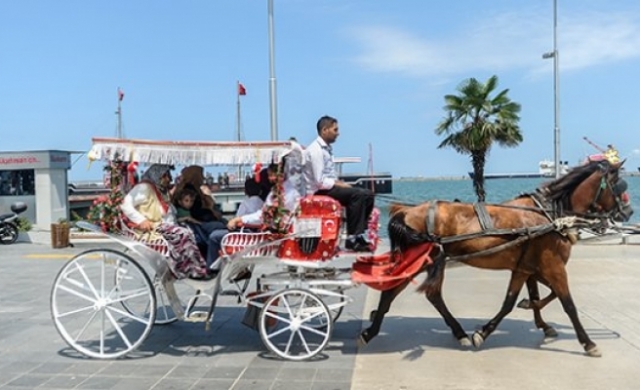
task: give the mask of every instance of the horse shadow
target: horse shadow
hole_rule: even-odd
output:
[[[532,320],[513,319],[505,318],[491,335],[478,349],[472,346],[464,347],[453,337],[450,329],[440,317],[416,317],[386,316],[379,335],[373,339],[368,344],[357,349],[357,353],[362,355],[396,353],[404,354],[403,359],[412,361],[418,359],[429,350],[458,350],[462,352],[482,353],[484,351],[514,348],[551,351],[576,355],[583,355],[584,351],[570,350],[566,349],[562,346],[554,347],[556,343],[567,340],[577,342],[575,331],[571,325],[548,322],[558,333],[557,338],[545,339],[542,331],[536,328]],[[593,340],[620,339],[620,334],[607,328],[591,328],[586,330]],[[488,320],[479,318],[457,318],[470,337],[474,331],[480,328]],[[371,324],[367,321],[360,321],[363,330]]]

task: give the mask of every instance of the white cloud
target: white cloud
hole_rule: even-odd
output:
[[[474,29],[451,27],[455,33],[438,39],[429,36],[429,31],[419,33],[396,27],[379,25],[360,26],[349,30],[348,34],[358,45],[360,50],[353,60],[368,71],[398,73],[414,77],[436,76],[442,77],[482,70],[493,71],[513,69],[523,69],[535,74],[552,71],[550,63],[541,60],[542,53],[552,51],[552,25],[547,13],[530,10],[516,13],[506,13],[489,18]],[[585,12],[572,14],[558,20],[558,39],[560,66],[563,71],[582,68],[640,57],[640,14],[631,12]]]

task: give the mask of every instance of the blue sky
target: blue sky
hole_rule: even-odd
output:
[[[553,62],[540,56],[553,48],[553,1],[401,0],[274,0],[278,123],[279,139],[295,136],[305,145],[314,139],[316,119],[325,114],[339,118],[341,134],[334,149],[339,156],[360,156],[364,162],[347,170],[365,171],[369,144],[373,145],[375,171],[391,171],[395,177],[463,175],[470,169],[469,159],[449,149],[437,149],[440,139],[433,131],[443,116],[443,95],[453,92],[462,80],[473,77],[483,80],[498,74],[501,89],[509,87],[511,98],[523,105],[520,124],[525,140],[517,149],[493,148],[487,162],[486,172],[535,171],[539,160],[553,158]],[[115,136],[118,86],[126,93],[122,105],[125,137],[162,140],[233,140],[236,126],[236,82],[241,80],[248,93],[242,97],[242,132],[246,140],[266,140],[270,138],[267,0],[193,1],[146,0],[66,1],[25,0],[0,3],[0,150],[89,150],[91,136]],[[558,0],[558,46],[560,54],[560,117],[562,158],[573,164],[595,150],[582,140],[583,135],[600,144],[614,143],[634,168],[640,164],[640,2],[629,0]],[[71,180],[100,178],[100,165],[87,170],[87,158],[81,157],[72,169]]]

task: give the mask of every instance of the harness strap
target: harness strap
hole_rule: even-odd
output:
[[[470,258],[484,256],[493,254],[514,246],[526,241],[545,234],[556,229],[554,224],[541,225],[540,228],[534,231],[530,229],[518,229],[521,230],[529,230],[528,234],[522,235],[515,239],[488,249],[481,251],[463,255],[451,256],[446,256],[445,261],[462,261],[470,259]]]
[[[479,222],[482,230],[492,230],[494,227],[493,222],[489,214],[484,202],[479,202],[474,204],[474,209],[478,217]]]
[[[533,227],[519,228],[513,228],[495,229],[470,233],[451,236],[443,237],[439,238],[439,242],[444,245],[461,241],[490,236],[507,236],[505,235],[514,236],[516,235],[521,236],[526,236],[537,233],[539,231],[543,231],[548,232],[549,226],[554,226],[552,223],[551,224],[541,225]]]
[[[427,229],[427,233],[434,237],[436,236],[436,224],[435,226],[436,220],[436,216],[437,212],[438,202],[439,201],[435,200],[431,202],[429,208],[427,212],[427,218],[426,223]]]

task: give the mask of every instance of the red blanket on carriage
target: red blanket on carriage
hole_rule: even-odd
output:
[[[358,283],[363,283],[372,288],[383,291],[396,287],[411,278],[426,264],[431,264],[430,253],[433,247],[434,243],[426,243],[421,245],[410,248],[403,252],[398,251],[390,252],[372,256],[359,256],[353,265],[351,277],[353,282]]]

